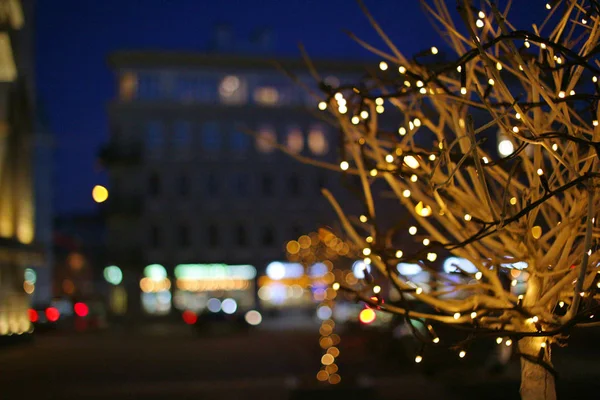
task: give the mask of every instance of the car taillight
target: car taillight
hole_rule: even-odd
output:
[[[192,325],[196,323],[198,318],[197,317],[196,313],[192,312],[194,311],[187,310],[182,313],[182,317],[185,323],[189,325]]]
[[[74,304],[74,311],[76,315],[80,317],[84,317],[88,315],[89,311],[89,310],[88,306],[84,303],[79,302]]]
[[[38,313],[37,311],[33,309],[29,309],[28,311],[28,315],[30,322],[34,323],[38,321]]]
[[[55,322],[59,319],[60,315],[60,314],[57,308],[53,307],[50,307],[45,310],[46,318],[51,322]]]

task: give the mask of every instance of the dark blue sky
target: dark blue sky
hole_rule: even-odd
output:
[[[93,184],[106,182],[106,177],[95,161],[98,148],[108,137],[106,107],[115,92],[114,79],[106,63],[106,56],[114,50],[127,49],[205,50],[216,23],[223,22],[231,24],[237,38],[245,41],[255,28],[270,27],[276,39],[274,49],[275,54],[298,55],[297,43],[302,41],[313,56],[357,58],[369,55],[344,34],[342,30],[351,30],[383,47],[355,2],[350,0],[264,0],[260,1],[232,0],[215,1],[197,0],[58,0],[37,2],[36,19],[36,58],[38,95],[50,128],[56,137],[55,198],[57,212],[62,213],[87,211],[95,209],[90,195]],[[411,52],[423,43],[423,38],[433,38],[417,0],[397,1],[366,1],[381,23]]]

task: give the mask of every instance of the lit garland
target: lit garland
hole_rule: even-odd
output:
[[[425,345],[443,343],[455,349],[459,358],[466,357],[469,343],[476,338],[497,338],[498,344],[509,346],[519,341],[519,353],[528,369],[541,365],[553,375],[549,348],[575,325],[593,323],[600,309],[596,298],[600,287],[600,254],[596,253],[595,220],[600,198],[595,194],[600,174],[598,163],[600,148],[597,105],[600,94],[597,44],[600,38],[599,4],[594,1],[550,1],[546,36],[537,31],[514,30],[506,21],[507,10],[481,10],[462,0],[458,9],[466,28],[463,32],[443,17],[451,14],[441,0],[425,6],[450,39],[458,58],[450,62],[437,62],[438,47],[430,47],[409,60],[391,42],[361,2],[365,14],[392,51],[389,55],[355,38],[360,43],[384,58],[377,71],[366,76],[360,83],[332,88],[322,83],[329,104],[338,106],[329,108],[343,136],[339,169],[343,174],[358,175],[366,212],[355,219],[347,214],[329,191],[323,192],[336,211],[349,238],[361,250],[366,262],[385,275],[401,297],[398,303],[374,301],[369,293],[344,286],[339,287],[367,304],[405,317],[408,323],[446,324],[469,334],[458,343],[446,343],[431,331],[428,338],[414,330],[415,337]],[[389,216],[376,217],[374,199],[378,196],[371,184],[382,179],[414,220],[401,220],[393,230],[388,228]],[[394,267],[400,262],[416,262],[450,290],[417,290]],[[440,271],[435,262],[440,251],[467,259],[475,266],[476,272],[457,269],[458,279]],[[516,262],[526,262],[529,278],[524,295],[515,294],[516,279],[504,283],[501,278]],[[403,121],[395,131],[380,130],[379,117],[389,109],[398,111]],[[508,154],[497,159],[485,144],[499,132],[506,138]],[[414,251],[399,251],[396,243],[401,229],[415,239]],[[407,299],[408,294],[436,311],[422,312],[413,310],[414,302]],[[450,292],[457,297],[451,300],[441,298]],[[418,363],[424,360],[422,351],[414,359]]]

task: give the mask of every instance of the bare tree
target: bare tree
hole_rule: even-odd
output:
[[[466,356],[470,341],[486,336],[517,345],[522,368],[521,397],[527,400],[556,398],[551,353],[551,346],[564,343],[571,328],[577,325],[594,323],[597,303],[599,253],[594,251],[600,231],[596,228],[599,136],[597,101],[599,97],[598,39],[600,35],[599,4],[595,1],[568,0],[548,2],[542,23],[520,31],[508,21],[509,7],[500,10],[491,1],[478,8],[465,0],[460,0],[457,14],[442,0],[422,4],[446,43],[443,48],[457,53],[451,62],[434,46],[409,59],[394,44],[363,5],[363,11],[387,47],[385,52],[352,35],[353,39],[380,57],[379,68],[359,81],[333,88],[321,83],[325,96],[318,109],[328,112],[343,136],[340,165],[322,165],[356,177],[366,212],[359,218],[346,212],[343,200],[324,190],[350,240],[363,252],[365,262],[391,283],[402,299],[393,304],[371,291],[376,282],[366,282],[362,290],[340,287],[354,292],[358,300],[412,320],[448,325],[465,332],[465,340],[449,344],[431,329],[429,338],[415,330],[415,334],[425,345],[450,345],[461,358]],[[416,262],[431,273],[437,284],[418,288],[395,267],[400,262]],[[457,267],[455,275],[441,272],[436,262],[439,252],[467,259],[475,269]],[[519,295],[505,278],[519,264],[528,276],[525,292]],[[378,212],[376,205],[381,195],[380,180],[397,200],[396,212]],[[415,240],[410,246],[400,247],[398,229],[388,229],[390,215],[398,217],[400,228]],[[393,131],[386,130],[382,121],[389,116],[397,122]],[[426,311],[415,311],[414,303],[427,305]],[[408,211],[414,223],[400,221]],[[310,67],[314,77],[322,82],[316,70]],[[500,156],[495,152],[498,137]]]

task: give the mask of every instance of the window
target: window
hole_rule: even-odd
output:
[[[211,172],[209,172],[207,176],[207,194],[210,196],[217,194],[219,190],[219,182],[215,173]]]
[[[262,245],[265,247],[272,247],[275,243],[275,237],[274,232],[272,227],[263,227],[262,236]]]
[[[257,87],[254,91],[253,95],[254,99],[257,104],[266,105],[272,106],[278,104],[279,100],[279,91],[274,87]]]
[[[158,121],[149,121],[146,127],[146,149],[150,152],[152,156],[159,156],[164,146],[164,126],[162,122]]]
[[[216,77],[203,75],[178,73],[174,86],[174,97],[184,102],[212,102],[216,101],[217,93],[217,82]]]
[[[247,151],[250,143],[250,137],[246,134],[237,129],[233,129],[235,130],[231,133],[231,150],[236,153],[243,153]]]
[[[212,224],[208,226],[208,244],[210,248],[215,248],[219,246],[220,241],[218,228],[216,225]]]
[[[238,247],[247,247],[248,245],[248,238],[247,231],[245,226],[239,223],[236,229],[236,240]]]
[[[159,227],[155,225],[152,225],[150,229],[150,246],[155,249],[161,247],[161,232]]]
[[[219,88],[219,94],[221,102],[225,104],[242,104],[246,102],[247,98],[247,93],[246,82],[241,79],[238,76],[230,75],[223,78],[220,83]]]
[[[189,176],[185,173],[183,173],[179,176],[178,181],[178,190],[179,194],[183,197],[187,197],[189,194],[190,190],[189,185],[190,187]]]
[[[263,175],[261,184],[262,188],[262,194],[265,196],[272,196],[273,194],[273,177],[270,175]]]
[[[287,141],[286,145],[289,151],[295,154],[299,153],[303,150],[304,146],[304,138],[301,130],[297,127],[293,127],[288,130]]]
[[[272,127],[268,126],[264,126],[259,129],[258,135],[256,139],[256,147],[259,152],[264,153],[270,153],[274,151],[276,146],[275,145],[277,142],[277,137],[275,131]]]
[[[202,127],[202,146],[204,150],[209,151],[217,151],[220,149],[221,143],[218,123],[214,121],[205,122]]]
[[[192,137],[191,132],[191,123],[188,121],[175,121],[173,140],[175,149],[179,151],[189,151],[190,146]]]
[[[248,174],[243,173],[239,173],[235,175],[234,184],[234,193],[238,196],[242,196],[240,197],[246,196],[248,195],[249,179]]]
[[[288,183],[289,187],[290,195],[295,196],[299,196],[300,194],[300,181],[297,175],[295,173],[290,176]]]
[[[139,98],[146,99],[157,99],[161,97],[161,82],[160,75],[155,72],[146,72],[140,74],[138,82],[138,90]]]
[[[156,172],[152,172],[150,176],[148,182],[148,192],[150,196],[155,197],[159,195],[161,190],[160,178],[158,174]]]
[[[178,234],[179,246],[183,248],[188,248],[191,244],[189,227],[186,225],[180,225],[178,230]]]
[[[130,100],[136,97],[137,88],[138,84],[136,74],[132,72],[125,72],[120,76],[119,89],[119,96],[121,100]]]
[[[323,127],[319,125],[315,125],[310,128],[308,136],[308,146],[311,152],[316,155],[325,155],[328,151],[328,143]]]

